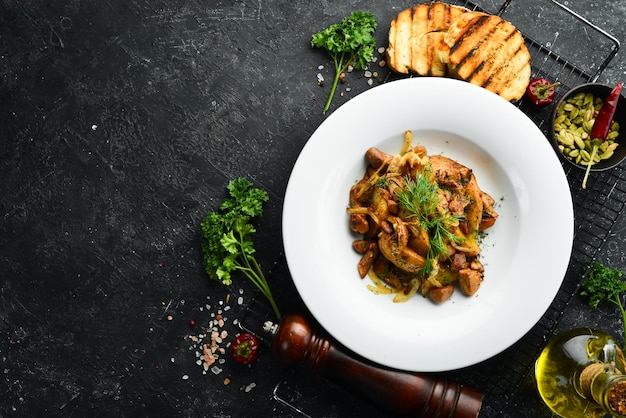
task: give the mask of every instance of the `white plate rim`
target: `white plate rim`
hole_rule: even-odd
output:
[[[325,330],[340,343],[358,355],[385,366],[411,371],[434,372],[454,370],[484,361],[509,347],[530,330],[547,310],[559,289],[568,267],[573,243],[573,207],[568,183],[557,156],[539,128],[515,106],[485,89],[455,79],[420,77],[388,82],[358,95],[334,111],[315,131],[302,150],[293,168],[286,190],[283,208],[283,240],[288,267],[297,289],[308,309]],[[476,295],[469,298],[457,292],[450,302],[436,306],[419,296],[404,304],[395,304],[385,296],[372,294],[358,277],[356,266],[359,256],[349,247],[350,233],[345,210],[349,188],[362,174],[355,175],[364,166],[363,155],[369,146],[379,146],[390,153],[397,140],[396,152],[400,149],[402,134],[407,129],[414,130],[418,142],[424,142],[430,154],[441,153],[466,164],[475,171],[480,186],[497,200],[501,198],[501,216],[493,230],[488,232],[485,251],[486,266],[485,281]],[[504,235],[517,235],[511,242],[505,240]],[[490,277],[490,271],[507,277]],[[504,249],[515,254],[508,260]]]

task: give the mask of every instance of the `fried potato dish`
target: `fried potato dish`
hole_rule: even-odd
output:
[[[404,302],[418,293],[438,303],[448,300],[457,286],[467,296],[475,294],[483,281],[484,269],[479,257],[480,251],[479,234],[494,225],[498,216],[491,196],[480,189],[472,170],[449,158],[439,155],[429,156],[423,146],[412,146],[412,132],[407,130],[404,135],[404,142],[401,152],[394,156],[372,147],[364,154],[368,164],[364,177],[350,188],[348,213],[351,230],[361,236],[353,242],[353,248],[362,255],[357,267],[361,278],[370,277],[374,284],[370,289],[380,293],[395,293],[394,302]]]

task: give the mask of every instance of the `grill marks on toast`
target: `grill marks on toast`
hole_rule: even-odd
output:
[[[452,70],[457,77],[466,81],[472,81],[478,85],[484,86],[484,79],[488,77],[490,69],[494,68],[498,57],[492,53],[491,41],[494,39],[498,42],[504,41],[496,35],[498,28],[502,21],[495,21],[486,16],[481,16],[473,20],[474,24],[469,24],[450,49],[449,61],[452,66]]]
[[[481,86],[498,94],[509,100],[517,100],[522,97],[530,77],[530,55],[527,49],[523,38],[519,32],[511,23],[496,16],[484,15],[467,20],[463,18],[456,22],[447,33],[446,41],[450,48],[448,67],[451,75],[474,84]]]
[[[402,11],[391,22],[387,52],[387,63],[392,70],[404,74],[413,73],[424,76],[442,76],[449,75],[483,87],[496,93],[509,100],[517,100],[522,97],[530,79],[530,56],[521,33],[509,22],[499,17],[440,2],[422,4]]]
[[[511,32],[509,36],[509,41],[505,44],[510,45],[509,49],[510,53],[498,55],[501,59],[499,61],[499,67],[493,71],[485,81],[481,85],[488,89],[493,85],[503,85],[508,88],[507,82],[511,84],[519,84],[523,81],[522,76],[525,76],[524,69],[527,68],[528,72],[528,80],[530,76],[530,56],[523,40],[519,37],[515,36],[516,32]],[[511,81],[507,76],[507,72],[519,75]]]
[[[456,72],[459,77],[465,80],[469,77],[476,68],[476,64],[484,64],[481,62],[477,62],[473,58],[475,54],[487,40],[490,36],[489,32],[496,28],[491,28],[486,25],[480,23],[475,25],[469,24],[464,25],[455,36],[447,36],[447,43],[450,45],[449,62],[454,63],[456,68]],[[488,16],[480,16],[474,19],[479,22],[484,22]],[[474,40],[472,42],[467,40]]]

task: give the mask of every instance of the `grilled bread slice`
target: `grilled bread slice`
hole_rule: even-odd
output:
[[[392,20],[389,32],[387,52],[387,64],[391,70],[401,74],[416,74],[424,76],[452,76],[481,86],[511,101],[521,99],[530,80],[530,56],[521,33],[509,22],[499,17],[473,11],[463,7],[440,2],[429,2],[403,10]]]
[[[403,74],[413,73],[421,75],[444,76],[447,72],[447,56],[449,48],[444,40],[444,36],[452,24],[463,14],[468,13],[472,15],[477,14],[463,7],[439,2],[418,5],[401,11],[391,22],[389,34],[389,41],[387,51],[387,63],[393,71]]]
[[[453,22],[445,35],[444,40],[449,48],[449,52],[447,56],[449,75],[483,87],[501,96],[507,100],[512,101],[521,99],[524,94],[529,82],[531,73],[530,56],[522,35],[511,23],[497,16],[491,15],[483,15],[477,16],[463,15]]]

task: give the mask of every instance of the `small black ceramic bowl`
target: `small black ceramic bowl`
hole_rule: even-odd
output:
[[[604,101],[612,91],[613,87],[598,83],[588,83],[577,86],[569,91],[556,102],[552,112],[548,129],[551,143],[558,155],[567,163],[582,170],[587,170],[587,165],[578,164],[573,160],[567,157],[559,147],[559,143],[557,139],[554,127],[557,118],[558,110],[562,103],[575,96],[580,93],[590,93]],[[613,141],[619,144],[611,157],[592,165],[591,171],[602,171],[610,169],[621,163],[626,157],[626,125],[626,98],[622,95],[620,95],[616,112],[614,116],[613,121],[618,123],[620,127],[619,134]]]

